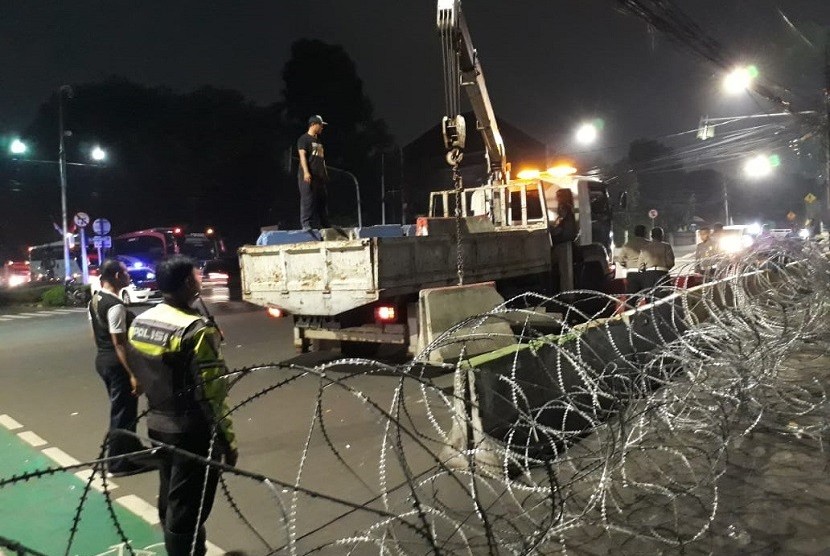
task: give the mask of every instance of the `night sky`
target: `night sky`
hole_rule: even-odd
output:
[[[260,105],[278,101],[282,85],[280,74],[292,42],[304,36],[342,45],[355,61],[378,116],[386,120],[399,143],[405,144],[440,121],[443,114],[442,79],[434,0],[319,0],[299,2],[294,0],[104,2],[84,0],[1,0],[0,11],[0,134],[21,130],[31,121],[38,107],[58,84],[97,81],[114,74],[149,86],[166,85],[181,93],[205,84],[235,89]],[[696,127],[700,116],[750,113],[768,109],[770,105],[747,96],[727,99],[720,93],[719,69],[670,43],[637,18],[617,12],[614,0],[465,0],[463,6],[485,73],[497,114],[560,151],[578,150],[571,142],[571,129],[584,118],[600,117],[607,123],[600,146],[608,158],[620,155],[633,138],[660,136]],[[777,10],[807,34],[830,24],[830,1],[817,0],[686,0],[677,3],[740,60],[755,63],[767,79],[799,94],[796,108],[814,108],[822,82],[823,44],[810,51]],[[809,53],[796,69],[784,59],[792,49]]]

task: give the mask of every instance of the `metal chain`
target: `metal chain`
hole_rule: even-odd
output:
[[[456,148],[453,151],[453,156],[452,175],[455,194],[456,243],[457,255],[457,266],[458,286],[464,285],[464,261],[462,247],[462,204],[463,186],[462,177],[459,169],[460,155],[460,150]]]

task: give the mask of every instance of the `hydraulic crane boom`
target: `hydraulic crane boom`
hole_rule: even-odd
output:
[[[463,149],[464,137],[464,123],[460,115],[458,87],[464,87],[477,119],[477,126],[483,138],[488,162],[488,184],[505,184],[509,178],[504,145],[489,96],[481,66],[462,12],[460,0],[438,0],[437,9],[437,26],[442,39],[445,76],[445,99],[448,116],[444,120],[445,145],[449,151],[455,148]]]

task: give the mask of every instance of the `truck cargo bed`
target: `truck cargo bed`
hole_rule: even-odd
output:
[[[456,271],[457,255],[455,238],[450,235],[372,238],[265,246],[244,246],[239,250],[243,297],[246,301],[263,306],[275,306],[296,315],[333,316],[390,296],[414,294],[425,288],[456,284],[458,280]],[[551,264],[549,236],[546,229],[513,229],[468,234],[463,237],[462,246],[465,282],[494,281],[548,272]]]

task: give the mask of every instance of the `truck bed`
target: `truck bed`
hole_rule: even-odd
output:
[[[331,316],[392,296],[414,294],[425,288],[456,284],[456,242],[452,236],[438,235],[325,241],[266,246],[243,246],[239,251],[242,279],[243,299],[257,305],[278,307],[294,315]],[[465,283],[499,280],[548,272],[551,264],[549,236],[545,229],[511,229],[465,235],[462,244]]]

